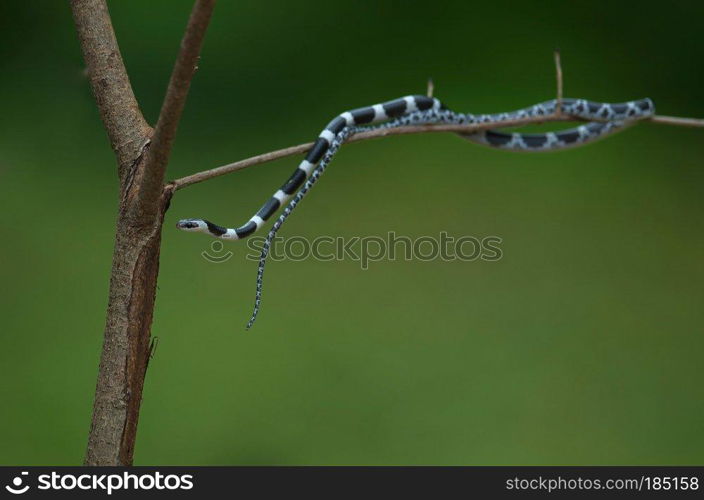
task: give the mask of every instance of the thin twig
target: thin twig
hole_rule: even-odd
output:
[[[263,163],[274,161],[278,159],[306,152],[314,145],[310,142],[262,154],[198,173],[175,180],[169,183],[175,190],[213,178],[234,172],[252,166]]]
[[[528,118],[516,120],[510,120],[489,124],[467,124],[463,125],[449,124],[431,125],[433,124],[407,126],[384,129],[377,129],[359,133],[351,137],[348,142],[355,142],[394,135],[402,135],[435,132],[461,132],[466,133],[500,127],[522,126],[531,123],[541,123],[546,121],[563,120],[569,120],[567,116],[558,118],[551,115]],[[174,189],[178,190],[190,185],[246,168],[251,166],[276,160],[285,157],[303,153],[312,147],[313,143],[306,143],[259,155],[209,170],[190,175],[170,182]]]
[[[203,41],[215,4],[215,0],[196,0],[190,15],[168,86],[154,133],[152,143],[145,164],[145,170],[149,172],[145,177],[140,194],[140,198],[145,206],[158,200],[164,179],[165,170],[193,76],[196,71]]]
[[[555,114],[560,115],[562,114],[563,86],[563,77],[561,65],[560,51],[556,49],[554,53],[554,57],[556,72],[556,109]]]
[[[419,125],[385,129],[377,129],[357,134],[351,137],[348,142],[355,142],[388,136],[437,132],[458,132],[467,133],[490,129],[512,127],[558,121],[582,121],[581,119],[562,114],[560,115],[555,114],[528,118],[517,120],[509,120],[488,124],[442,125]],[[312,147],[313,143],[305,143],[247,158],[239,161],[177,179],[167,185],[169,189],[178,190],[188,186],[250,167],[290,156],[304,153]],[[654,116],[647,121],[667,125],[693,127],[704,127],[704,120],[700,119],[663,116]]]
[[[654,123],[666,125],[680,126],[687,127],[695,127],[699,128],[704,127],[704,119],[692,118],[680,117],[676,117],[661,115],[656,115],[649,120]]]

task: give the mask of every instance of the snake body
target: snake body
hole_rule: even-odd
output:
[[[275,234],[292,211],[317,181],[343,142],[354,133],[379,128],[393,128],[408,125],[434,123],[459,124],[487,124],[552,115],[558,104],[555,99],[514,111],[496,114],[473,114],[457,113],[448,109],[436,98],[414,95],[344,112],[329,122],[319,135],[311,148],[290,177],[259,210],[244,224],[235,228],[227,228],[204,219],[181,219],[176,227],[185,231],[205,233],[220,239],[235,240],[246,238],[256,232],[283,205],[289,202],[269,232],[262,248],[257,277],[257,288],[254,312],[246,328],[251,327],[259,310],[265,262]],[[623,103],[603,103],[579,99],[563,99],[560,106],[564,114],[577,118],[591,121],[570,129],[536,134],[510,133],[493,130],[457,134],[469,141],[492,147],[517,151],[548,151],[578,146],[598,139],[620,130],[638,120],[652,116],[655,110],[652,100],[647,98]]]

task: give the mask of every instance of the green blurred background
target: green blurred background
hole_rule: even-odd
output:
[[[208,263],[199,255],[212,240],[173,229],[177,218],[201,216],[232,225],[246,220],[292,171],[299,159],[289,158],[188,188],[176,194],[166,220],[153,333],[161,339],[147,376],[134,464],[704,464],[703,369],[704,131],[643,124],[593,146],[554,154],[530,155],[484,149],[447,134],[395,137],[344,147],[325,177],[282,229],[284,236],[438,235],[501,236],[504,256],[500,262],[377,262],[364,272],[357,262],[277,261],[268,267],[262,314],[252,332],[243,331],[253,299],[256,265],[234,244],[235,257],[223,264]],[[703,2],[517,2],[417,1],[295,2],[223,1],[217,6],[167,173],[173,179],[259,153],[311,140],[331,117],[346,109],[425,90],[426,78],[433,76],[437,96],[457,111],[492,112],[514,109],[554,96],[553,48],[562,49],[566,96],[612,101],[651,96],[662,114],[704,117]],[[0,317],[0,464],[76,464],[83,461],[104,322],[118,192],[115,163],[87,83],[67,1],[4,1],[0,5],[0,207],[2,211]],[[155,121],[191,1],[110,2],[113,21],[135,91],[149,122]]]

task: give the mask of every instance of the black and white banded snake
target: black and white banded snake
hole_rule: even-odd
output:
[[[253,235],[284,203],[289,202],[270,230],[262,247],[258,268],[254,309],[246,329],[252,326],[260,309],[264,270],[271,243],[282,224],[320,177],[341,145],[353,134],[377,128],[394,128],[407,125],[435,123],[454,124],[488,124],[510,120],[551,115],[556,111],[557,101],[552,100],[507,113],[478,115],[457,113],[445,108],[437,98],[414,95],[344,112],[332,120],[324,129],[290,178],[286,181],[249,221],[237,228],[226,228],[204,219],[181,219],[176,227],[185,231],[205,233],[224,240],[237,240]],[[457,134],[473,142],[493,147],[518,151],[551,151],[581,145],[609,135],[638,120],[652,116],[655,110],[653,102],[648,98],[621,103],[604,103],[568,98],[561,100],[561,109],[566,115],[585,120],[596,120],[565,130],[535,134],[507,133],[494,130]]]

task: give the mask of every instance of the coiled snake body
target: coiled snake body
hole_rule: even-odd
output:
[[[459,124],[488,124],[510,120],[551,115],[556,111],[557,101],[552,100],[511,112],[480,115],[457,113],[445,108],[438,99],[419,95],[403,97],[383,103],[344,112],[333,119],[321,132],[312,147],[291,176],[258,211],[244,225],[234,228],[227,228],[203,219],[181,219],[176,226],[183,231],[200,232],[225,240],[236,240],[246,238],[258,230],[285,203],[289,203],[271,229],[263,246],[258,269],[255,307],[247,328],[251,327],[259,311],[264,267],[271,243],[280,226],[318,179],[342,143],[354,133],[377,128],[393,128],[406,125],[434,123]],[[587,120],[596,120],[566,130],[535,134],[507,133],[494,130],[457,134],[470,141],[492,147],[520,151],[547,151],[567,148],[593,141],[620,130],[637,120],[654,115],[654,103],[648,98],[620,103],[602,103],[578,99],[563,99],[560,106],[564,114]]]

